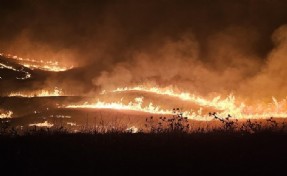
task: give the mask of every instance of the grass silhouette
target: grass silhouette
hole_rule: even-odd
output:
[[[91,129],[84,128],[76,133],[72,133],[61,125],[53,129],[33,127],[21,133],[11,127],[7,121],[1,121],[0,149],[1,153],[0,165],[3,173],[27,175],[56,175],[60,174],[77,175],[117,175],[121,174],[130,175],[208,175],[212,174],[251,175],[275,175],[285,171],[287,164],[287,136],[285,123],[278,123],[273,117],[263,121],[249,120],[241,122],[228,115],[224,118],[220,117],[215,113],[209,113],[220,126],[208,129],[191,129],[192,122],[182,115],[180,109],[176,108],[172,117],[150,117],[145,120],[145,128],[134,133],[123,127],[115,128],[106,128],[107,124]]]

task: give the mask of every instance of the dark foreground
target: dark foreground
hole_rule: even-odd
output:
[[[1,175],[5,173],[9,175],[82,175],[194,175],[287,175],[287,135],[278,133],[263,133],[250,135],[214,133],[208,134],[129,134],[110,133],[112,134],[56,134],[32,135],[13,137],[0,137],[1,166]]]

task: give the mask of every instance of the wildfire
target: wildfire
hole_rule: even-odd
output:
[[[7,111],[9,112],[0,112],[0,119],[11,118],[12,118],[13,112],[11,111]]]
[[[20,93],[22,92],[11,93],[7,96],[11,97],[43,97],[58,96],[62,96],[63,94],[63,93],[62,89],[60,89],[56,87],[55,86],[54,90],[51,91],[47,90],[43,90],[30,93]]]
[[[55,61],[50,61],[38,60],[26,58],[22,58],[17,56],[13,56],[9,54],[8,55],[2,54],[0,55],[15,60],[20,64],[24,66],[33,70],[34,69],[38,69],[48,71],[56,72],[65,71],[73,68],[73,66],[69,66],[60,65],[59,62]]]

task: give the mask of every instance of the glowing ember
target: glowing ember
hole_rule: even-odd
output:
[[[134,126],[132,126],[128,128],[125,130],[132,133],[136,133],[140,130]]]
[[[73,126],[77,126],[77,124],[72,122],[67,122],[67,125]]]
[[[51,91],[45,90],[38,91],[31,93],[26,93],[22,92],[24,93],[19,92],[15,93],[12,93],[7,96],[12,97],[44,97],[57,96],[61,96],[63,95],[63,91],[60,89],[56,87],[57,88],[53,88],[55,89]]]
[[[69,118],[67,119],[71,118],[71,116],[61,115],[50,115],[50,117],[63,118]]]
[[[8,118],[12,118],[13,112],[11,111],[7,111],[9,112],[0,112],[0,119]]]
[[[16,77],[16,79],[20,79],[25,80],[23,79],[28,79],[32,76],[31,75],[29,72],[25,71],[22,69],[18,69],[8,65],[6,65],[2,63],[0,63],[0,69],[4,69],[3,68],[15,71],[20,73],[24,73],[26,75],[23,77]]]
[[[42,123],[29,124],[29,126],[34,126],[41,127],[45,127],[50,128],[54,126],[55,125],[47,122],[49,121],[46,121]]]

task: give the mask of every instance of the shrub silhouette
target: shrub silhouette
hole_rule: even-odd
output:
[[[231,132],[237,131],[236,130],[238,126],[238,119],[232,120],[232,117],[229,113],[226,118],[222,118],[218,116],[216,112],[212,112],[214,113],[209,113],[209,116],[213,116],[214,118],[215,119],[220,121],[223,125],[223,127],[222,127],[224,131]]]
[[[10,120],[4,119],[0,119],[0,134],[2,135],[9,134],[9,128],[11,127],[11,123]]]
[[[234,119],[233,121],[231,115],[229,115],[225,118],[222,118],[218,116],[216,112],[213,113],[209,113],[209,115],[214,117],[215,120],[219,120],[222,124],[222,127],[218,129],[213,129],[213,131],[218,131],[230,132],[249,133],[249,134],[267,132],[286,132],[286,127],[287,127],[285,122],[279,123],[272,117],[271,117],[268,119],[266,119],[266,123],[264,123],[261,121],[259,122],[256,120],[247,119],[245,122],[239,123],[238,119]]]
[[[190,128],[190,125],[187,117],[184,117],[182,112],[181,112],[180,108],[174,108],[172,117],[159,117],[159,119],[155,119],[152,115],[150,118],[146,118],[146,122],[145,126],[148,128],[151,133],[185,133],[189,132]]]
[[[145,119],[145,128],[137,130],[137,133],[189,133],[187,134],[196,133],[231,133],[247,134],[262,133],[275,133],[273,132],[286,133],[287,128],[286,122],[279,123],[278,120],[271,117],[265,120],[253,120],[249,119],[245,120],[239,120],[235,118],[228,114],[226,117],[221,117],[215,112],[209,114],[209,116],[212,116],[214,120],[220,122],[220,126],[216,125],[210,128],[207,124],[212,122],[206,122],[206,127],[198,126],[196,126],[196,122],[189,120],[183,114],[181,108],[173,108],[173,114],[169,116],[165,116],[157,117],[152,116]],[[87,125],[83,127],[79,126],[79,127],[76,131],[69,129],[69,127],[61,125],[56,125],[52,128],[40,127],[33,126],[28,128],[23,131],[21,126],[21,128],[12,126],[11,121],[6,119],[0,119],[0,135],[7,135],[11,136],[22,135],[34,135],[57,134],[79,133],[92,134],[114,134],[133,133],[134,131],[128,128],[127,124],[123,124],[115,122],[111,123],[105,123],[101,120],[94,126],[88,129]],[[191,129],[191,125],[193,125],[193,129]]]

